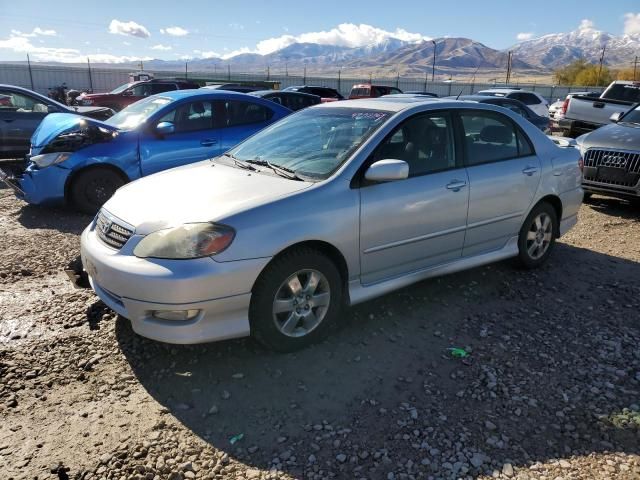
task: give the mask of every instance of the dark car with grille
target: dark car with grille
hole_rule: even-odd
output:
[[[583,172],[583,188],[587,196],[594,193],[640,202],[640,104],[623,114],[613,114],[611,118],[612,124],[600,128],[577,139],[577,143],[582,153],[584,165]]]

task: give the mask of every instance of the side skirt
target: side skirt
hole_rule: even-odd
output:
[[[371,284],[363,285],[358,278],[349,282],[350,305],[354,305],[429,278],[445,275],[510,258],[518,255],[518,237],[514,236],[501,249],[429,267]]]

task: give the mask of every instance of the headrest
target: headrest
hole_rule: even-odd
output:
[[[490,125],[483,127],[480,133],[480,137],[481,141],[492,143],[508,144],[512,142],[513,136],[513,130],[507,126],[497,125]]]

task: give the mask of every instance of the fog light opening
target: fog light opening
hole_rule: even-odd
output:
[[[196,317],[202,311],[197,309],[190,309],[188,310],[156,310],[151,312],[152,316],[157,319],[175,321],[183,321],[190,320]]]

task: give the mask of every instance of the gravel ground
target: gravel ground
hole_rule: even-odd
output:
[[[640,314],[640,210],[614,200],[595,199],[581,209],[579,225],[562,240],[546,266],[535,272],[516,270],[507,262],[424,282],[346,311],[342,329],[325,342],[295,354],[274,355],[246,339],[199,346],[170,346],[135,336],[126,320],[116,316],[90,292],[73,290],[61,269],[78,254],[78,235],[90,218],[68,212],[28,207],[0,188],[0,477],[4,479],[361,479],[467,478],[572,479],[640,479]],[[448,347],[464,347],[471,355],[455,359],[446,351]]]

